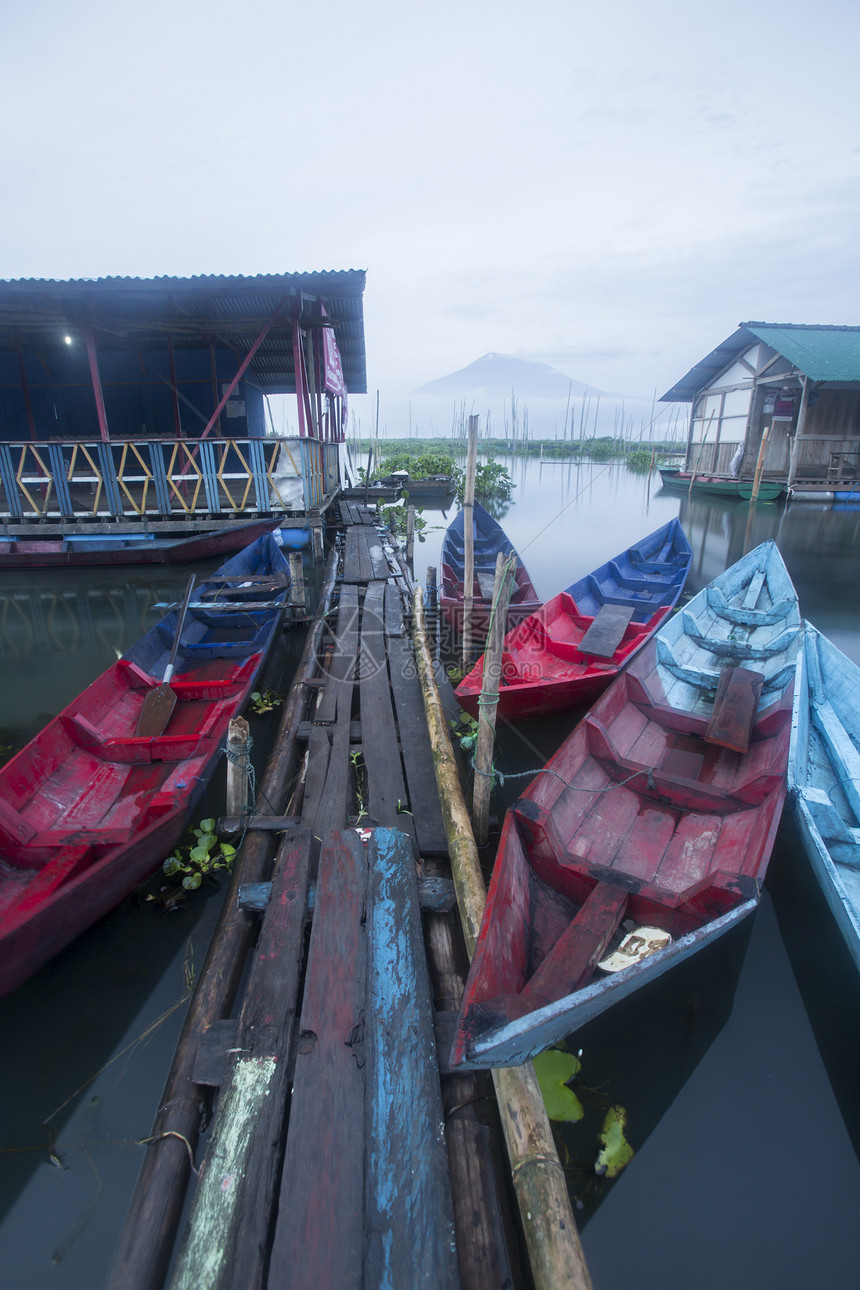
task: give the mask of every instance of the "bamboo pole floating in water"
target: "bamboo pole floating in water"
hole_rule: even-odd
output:
[[[464,564],[462,642],[462,668],[465,675],[471,650],[472,618],[474,573],[474,500],[477,448],[477,436],[478,416],[469,416],[467,460],[464,493]]]
[[[490,625],[483,659],[482,688],[478,704],[478,730],[475,752],[472,814],[475,838],[478,846],[486,846],[489,833],[489,806],[493,775],[492,768],[501,667],[508,608],[517,559],[513,553],[507,557],[501,551],[497,557]]]
[[[536,1290],[592,1290],[560,1161],[533,1066],[529,1061],[521,1066],[493,1070],[493,1079]],[[448,729],[433,673],[424,620],[422,588],[416,587],[413,597],[413,640],[427,719],[437,781],[464,939],[470,960],[474,953],[486,895],[476,845],[460,783]]]
[[[203,1033],[213,1023],[229,1015],[244,973],[246,955],[257,929],[255,920],[238,908],[238,886],[266,879],[276,847],[276,835],[260,832],[249,833],[237,855],[223,909],[192,996],[134,1192],[105,1290],[159,1290],[165,1279],[185,1201],[194,1150],[198,1142],[207,1092],[193,1082],[193,1070]],[[303,654],[284,708],[275,745],[260,791],[258,809],[263,813],[282,800],[297,762],[298,728],[311,694],[327,611],[331,604],[337,573],[337,551],[332,551],[326,570],[314,621],[308,632]]]

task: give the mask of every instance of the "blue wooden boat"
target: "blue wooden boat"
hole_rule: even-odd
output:
[[[498,714],[509,720],[525,719],[594,700],[641,648],[677,604],[685,584],[692,557],[692,549],[679,521],[674,519],[569,586],[511,630],[505,638],[498,703]],[[476,717],[483,684],[483,656],[455,690],[461,706]]]
[[[176,673],[212,659],[241,659],[266,652],[290,589],[289,565],[281,547],[270,533],[266,533],[222,565],[197,588],[184,619],[175,666]],[[178,607],[171,610],[123,656],[151,675],[163,676],[174,640],[179,614]]]
[[[501,527],[477,500],[473,506],[473,559],[474,571],[471,631],[474,640],[486,639],[491,612],[496,561],[499,554],[517,553]],[[440,607],[444,616],[455,631],[462,631],[465,569],[465,511],[461,509],[447,528],[443,541],[440,558],[441,568]],[[538,608],[541,603],[527,570],[517,554],[517,570],[508,612],[508,624],[518,622]]]
[[[797,596],[775,544],[769,541],[742,558],[669,618],[605,692],[518,801],[507,812],[453,1045],[452,1064],[467,1067],[515,1065],[554,1043],[727,931],[756,908],[785,798],[793,692],[802,638]]]
[[[809,622],[804,624],[803,662],[795,699],[788,775],[789,799],[800,834],[814,872],[855,963],[860,969],[860,669]]]

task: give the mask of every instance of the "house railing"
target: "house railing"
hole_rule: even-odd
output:
[[[338,484],[338,445],[313,439],[269,437],[240,439],[195,439],[77,440],[0,443],[0,517],[6,520],[112,518],[207,518],[310,511],[319,507]]]

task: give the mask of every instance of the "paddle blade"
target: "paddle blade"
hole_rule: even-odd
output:
[[[163,733],[170,719],[176,704],[176,694],[166,682],[147,693],[137,724],[136,735],[140,737],[152,737]]]

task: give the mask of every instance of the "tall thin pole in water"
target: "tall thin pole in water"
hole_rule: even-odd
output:
[[[462,668],[465,674],[471,647],[474,567],[474,499],[477,449],[477,433],[478,417],[470,414],[468,428],[468,444],[464,499],[464,589],[462,639]]]

